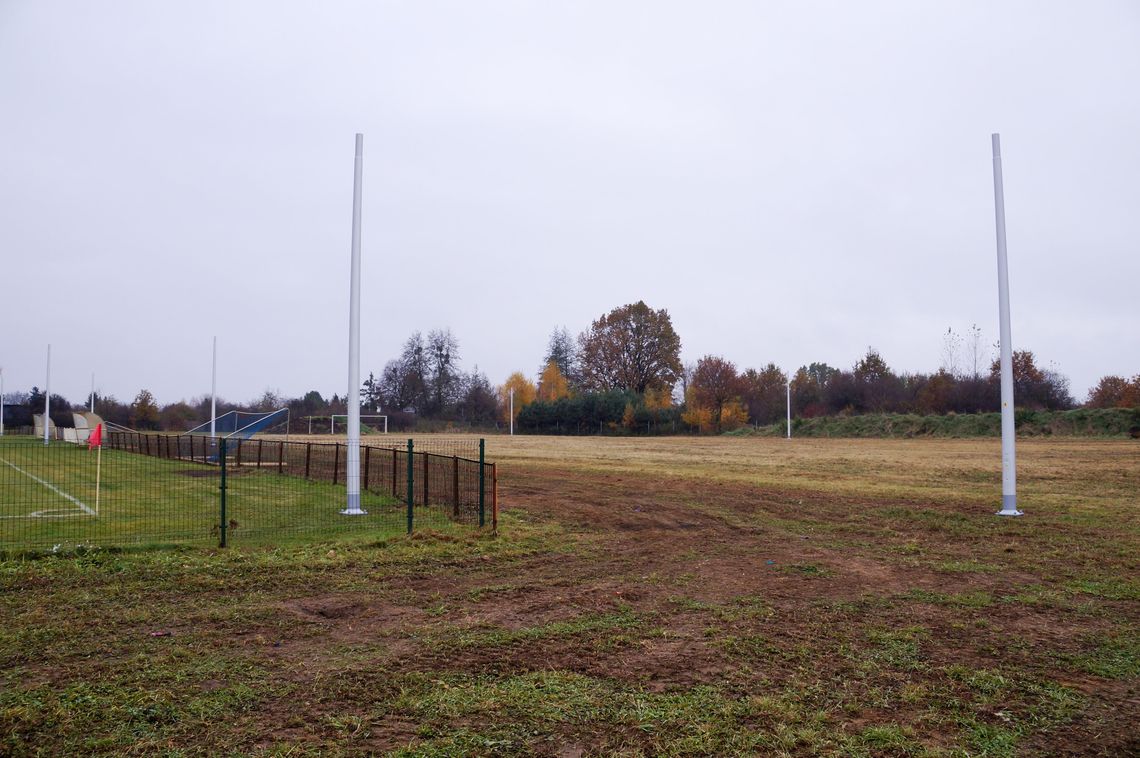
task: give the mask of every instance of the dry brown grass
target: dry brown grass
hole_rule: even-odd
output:
[[[499,462],[503,469],[556,467],[598,472],[730,481],[785,490],[859,496],[874,496],[999,506],[1001,491],[1000,440],[956,440],[785,439],[712,437],[616,438],[528,436],[488,438],[488,459]],[[1026,509],[1045,507],[1066,510],[1088,507],[1119,509],[1121,517],[1135,523],[1135,507],[1140,491],[1140,445],[1130,440],[1053,439],[1020,440],[1018,444],[1019,503]]]

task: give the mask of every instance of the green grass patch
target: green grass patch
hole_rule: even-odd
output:
[[[333,538],[339,535],[366,532],[376,535],[394,535],[406,531],[406,506],[398,499],[371,490],[361,492],[361,504],[367,515],[343,516],[345,487],[298,477],[268,461],[263,468],[233,465],[227,478],[225,519],[220,509],[220,467],[196,461],[164,459],[106,448],[99,466],[97,454],[80,445],[58,442],[48,446],[28,438],[0,438],[0,551],[15,553],[25,550],[70,551],[95,546],[153,546],[179,543],[218,544],[224,522],[230,545]],[[446,508],[416,508],[415,518],[420,526],[439,526],[447,521]]]

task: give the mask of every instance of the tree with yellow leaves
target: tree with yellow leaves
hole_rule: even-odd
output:
[[[570,395],[568,382],[555,360],[549,360],[540,377],[537,389],[537,399],[546,402],[553,402]]]
[[[502,420],[506,423],[510,423],[517,418],[520,411],[523,407],[535,401],[537,393],[536,387],[522,372],[516,371],[509,376],[505,383],[498,388]],[[513,403],[514,419],[511,418],[511,390],[514,391]]]

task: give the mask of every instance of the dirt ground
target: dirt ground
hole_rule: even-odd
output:
[[[406,639],[387,648],[393,665],[428,672],[444,670],[499,676],[552,670],[606,678],[652,693],[688,691],[700,685],[726,686],[745,697],[774,692],[831,692],[832,728],[854,730],[880,722],[905,725],[925,748],[962,745],[961,719],[941,719],[918,692],[958,698],[978,725],[1010,723],[1020,708],[1047,728],[1024,732],[1017,750],[1055,755],[1134,754],[1139,749],[1140,695],[1136,677],[1106,678],[1072,666],[1104,634],[1134,634],[1139,617],[1136,597],[1083,598],[1063,590],[1084,577],[1085,562],[1100,563],[1100,572],[1136,580],[1135,516],[1118,525],[1070,525],[1074,512],[1054,510],[1032,494],[1021,500],[1031,515],[1014,522],[991,515],[999,494],[988,443],[912,443],[903,460],[882,466],[885,480],[907,481],[890,495],[862,496],[862,489],[882,489],[882,481],[850,484],[850,469],[903,452],[905,443],[812,442],[817,472],[781,488],[772,475],[741,473],[737,466],[765,455],[788,455],[769,440],[740,455],[747,441],[610,443],[587,440],[531,439],[500,446],[500,495],[504,510],[526,520],[555,522],[568,533],[583,538],[582,550],[537,555],[510,563],[406,577],[393,587],[447,609],[446,624],[455,629],[519,632],[615,615],[652,620],[652,635],[629,635],[620,623],[575,635],[519,635],[512,644],[423,650],[405,641],[434,623],[423,604],[372,603],[357,597],[311,597],[289,604],[288,609],[322,627],[312,644],[323,647],[329,637],[380,636]],[[1028,476],[1068,486],[1071,482],[1055,473],[1056,457],[1096,469],[1107,455],[1137,474],[1136,447],[1082,445],[1061,450],[1044,443],[1029,453]],[[1086,707],[1051,719],[1029,685],[994,686],[1007,700],[990,701],[971,692],[970,671],[1069,687]],[[597,725],[568,735],[549,751],[569,755],[637,746],[637,736]],[[953,482],[939,482],[935,496],[911,460],[918,445],[918,457],[942,468],[953,458],[959,478],[971,485],[955,498]],[[1107,538],[1101,555],[1066,556],[1055,548],[1069,529]],[[375,747],[393,747],[415,737],[415,725],[396,723]],[[1033,599],[1051,591],[1062,596],[1055,603]],[[821,492],[831,468],[839,484]],[[310,651],[300,646],[280,654],[307,657]],[[662,465],[676,455],[687,465]]]

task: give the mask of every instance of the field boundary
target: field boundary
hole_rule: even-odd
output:
[[[4,463],[13,469],[43,486],[79,507],[80,512],[71,511],[58,514],[59,509],[48,509],[21,516],[3,516],[2,518],[10,519],[31,518],[61,518],[76,515],[83,515],[98,516],[97,512],[81,501],[50,483],[30,473],[4,458],[0,456],[0,462]]]

